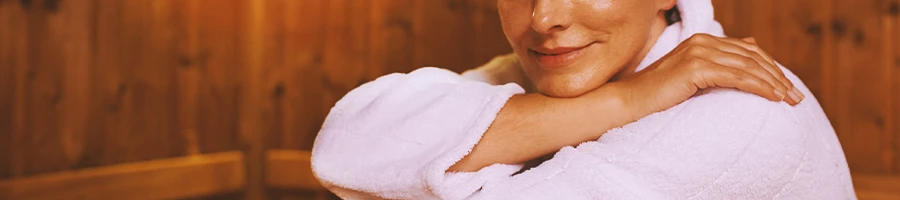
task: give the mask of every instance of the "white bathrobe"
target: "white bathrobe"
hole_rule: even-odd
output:
[[[462,75],[438,68],[423,68],[407,74],[387,75],[353,90],[337,103],[328,116],[315,142],[311,165],[317,178],[334,193],[346,199],[716,199],[856,199],[846,161],[834,131],[815,98],[796,76],[784,69],[788,77],[808,98],[794,107],[781,102],[772,102],[754,95],[728,89],[708,90],[668,110],[653,114],[623,127],[611,130],[597,140],[563,148],[551,159],[536,167],[513,176],[523,166],[495,164],[476,172],[446,173],[448,168],[470,152],[510,97],[525,92],[519,84],[526,82],[515,66],[514,56],[506,56]],[[721,26],[713,20],[713,9],[710,0],[677,0],[683,21],[668,27],[640,65],[639,70],[654,62],[696,32],[723,36]],[[597,115],[613,115],[617,113],[597,113]]]

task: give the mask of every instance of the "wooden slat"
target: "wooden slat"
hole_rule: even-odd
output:
[[[24,66],[23,51],[24,46],[22,42],[26,36],[23,19],[25,15],[25,11],[19,2],[5,1],[0,3],[0,148],[0,179],[4,179],[20,175],[22,170],[21,164],[22,156],[14,153],[19,145],[15,142],[23,135],[18,131],[22,128],[22,109],[21,105],[23,96],[19,94],[22,84],[20,84],[24,78],[20,72]]]
[[[24,52],[25,66],[20,66],[25,73],[24,81],[20,83],[20,94],[24,95],[23,131],[17,133],[20,138],[16,151],[24,157],[34,157],[39,156],[43,159],[22,159],[15,162],[21,162],[22,170],[24,176],[57,171],[66,169],[71,165],[66,160],[60,141],[60,126],[63,119],[61,115],[62,111],[63,72],[66,65],[62,60],[61,46],[63,41],[61,37],[67,32],[55,29],[52,19],[55,14],[65,14],[68,10],[49,10],[45,1],[32,1],[31,6],[27,7],[25,19],[27,23],[25,27],[27,36],[23,42],[27,47]]]
[[[831,62],[825,62],[822,58],[831,53],[830,46],[832,41],[827,30],[831,16],[830,8],[827,1],[811,0],[780,1],[774,9],[775,20],[770,21],[773,23],[772,30],[779,30],[773,41],[775,46],[769,47],[771,55],[780,63],[786,67],[803,80],[804,84],[809,88],[820,103],[824,104],[823,93],[827,93],[828,89],[821,86],[827,82],[823,79],[830,67]]]
[[[272,73],[280,79],[268,89],[269,95],[279,107],[274,112],[279,121],[272,124],[279,127],[281,132],[267,136],[269,140],[268,147],[277,148],[302,149],[310,149],[317,131],[329,109],[329,105],[335,102],[325,102],[324,94],[331,89],[330,82],[324,74],[327,68],[344,68],[348,66],[334,65],[324,66],[324,55],[326,32],[329,1],[274,1],[278,4],[269,6],[273,11],[269,11],[270,14],[280,13],[281,15],[273,16],[271,21],[284,20],[272,29],[271,44],[282,44],[282,49],[273,49],[267,55],[279,55],[270,59],[281,61],[276,64],[279,71]],[[366,18],[358,16],[359,20]]]
[[[247,190],[244,194],[244,199],[250,199],[254,200],[266,198],[264,176],[265,154],[264,139],[270,132],[270,127],[266,126],[266,113],[271,112],[271,106],[265,100],[265,65],[264,61],[265,45],[265,7],[266,1],[243,1],[243,8],[245,15],[241,25],[244,31],[241,45],[244,58],[244,67],[242,72],[244,76],[245,85],[241,95],[239,135],[244,145],[242,149],[245,153],[247,161],[246,166]]]
[[[891,72],[893,82],[891,91],[888,92],[891,94],[891,106],[893,109],[892,116],[893,120],[891,126],[894,139],[893,138],[894,146],[894,168],[893,170],[894,174],[900,174],[900,144],[900,130],[900,0],[886,0],[884,6],[886,15],[891,23],[886,25],[891,26],[891,34],[885,36],[887,41],[884,42],[891,46],[890,47],[892,54],[886,54],[884,60],[887,69]]]
[[[96,27],[93,37],[97,38],[93,52],[95,57],[93,94],[92,121],[97,121],[95,126],[101,134],[89,135],[86,139],[95,141],[92,156],[82,167],[99,166],[122,163],[175,157],[185,155],[184,137],[178,129],[176,122],[177,93],[176,89],[177,77],[176,72],[182,57],[175,47],[182,42],[174,39],[185,29],[169,1],[136,0],[130,1],[108,0],[95,0],[94,22]]]
[[[471,28],[468,2],[463,0],[432,0],[428,1],[413,1],[413,37],[411,38],[414,42],[413,55],[413,66],[417,67],[433,66],[448,69],[459,72],[472,68],[480,64],[475,64],[472,60],[473,43],[471,41],[471,35],[467,33]]]
[[[859,198],[864,200],[869,199],[900,199],[900,176],[880,174],[853,174],[852,178],[855,189]]]
[[[413,60],[411,55],[414,55],[413,46],[413,41],[409,38],[413,37],[413,5],[416,0],[386,0],[372,4],[370,16],[370,42],[369,55],[370,63],[366,77],[367,80],[373,80],[378,77],[387,74],[395,72],[408,72],[420,66],[413,65]]]
[[[473,65],[468,67],[479,66],[487,62],[491,59],[499,55],[507,54],[513,52],[503,32],[496,0],[467,0],[469,7],[469,11],[471,27],[468,31],[472,42],[471,51],[473,54]]]
[[[837,111],[830,113],[836,119],[835,128],[838,132],[851,169],[858,172],[883,174],[892,171],[894,155],[892,145],[893,133],[889,132],[889,121],[894,120],[889,117],[890,92],[891,84],[889,69],[885,67],[882,57],[886,55],[884,36],[883,12],[880,0],[849,1],[839,0],[833,0],[834,18],[832,30],[834,35],[834,51],[830,57],[835,66],[834,88],[837,92],[833,94],[837,100]]]
[[[317,190],[325,190],[314,176],[311,169],[311,164],[310,160],[311,152],[307,151],[287,150],[270,150],[267,154],[267,181],[268,185],[275,188],[284,189]]]
[[[245,184],[243,157],[242,153],[235,151],[227,152],[122,164],[81,170],[67,171],[24,178],[8,180],[0,182],[0,199],[161,199],[170,199],[191,197],[237,191],[243,188]]]
[[[186,141],[186,147],[203,153],[218,152],[238,149],[238,110],[241,70],[238,41],[236,39],[241,33],[236,25],[240,16],[238,10],[240,0],[194,0],[190,1],[174,0],[168,0],[173,12],[173,19],[179,28],[174,31],[175,49],[174,55],[178,58],[176,97],[176,107],[177,130]],[[196,144],[190,143],[188,138],[194,138]]]
[[[94,13],[93,0],[73,0],[59,3],[58,8],[61,12],[49,18],[51,32],[57,33],[60,44],[57,48],[60,52],[59,62],[63,63],[61,89],[61,108],[59,112],[61,119],[58,135],[62,152],[69,167],[78,165],[84,158],[88,143],[86,142],[91,136],[95,137],[100,135],[89,135],[89,120],[95,120],[90,117],[93,99],[91,94],[92,71],[94,64],[94,58],[92,52],[94,46],[93,29],[93,19],[90,13]]]

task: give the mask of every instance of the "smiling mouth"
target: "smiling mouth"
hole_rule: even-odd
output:
[[[533,49],[529,49],[529,52],[542,67],[550,69],[557,69],[566,67],[575,62],[578,58],[584,54],[584,50],[589,47],[595,43],[591,43],[580,47],[568,47],[549,49],[543,49],[537,50]]]

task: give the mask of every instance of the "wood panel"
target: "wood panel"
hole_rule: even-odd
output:
[[[245,198],[291,198],[294,194],[266,196],[264,185],[282,176],[265,173],[275,167],[265,160],[269,148],[309,150],[327,113],[337,100],[352,89],[385,74],[411,71],[422,66],[437,66],[460,72],[485,62],[493,56],[511,51],[502,32],[495,0],[390,0],[368,1],[338,0],[327,1],[237,0],[0,0],[0,179],[20,178],[49,173],[198,154],[240,150],[244,152],[247,191]],[[713,0],[717,18],[730,36],[752,36],[781,63],[801,77],[821,103],[837,131],[855,176],[900,175],[900,63],[900,7],[897,0],[825,1],[808,0],[782,1],[766,0],[748,1]]]
[[[184,198],[231,192],[244,188],[243,157],[242,152],[232,151],[219,153],[114,165],[88,169],[59,172],[9,180],[0,181],[0,198],[12,200],[19,199],[169,199]]]
[[[886,176],[866,174],[853,174],[853,183],[858,195],[859,199],[900,199],[900,182],[900,176]]]
[[[312,171],[310,157],[311,159],[311,151],[283,150],[270,150],[267,154],[267,185],[277,188],[284,189],[290,189],[309,190],[313,191],[318,190],[323,190],[324,188],[316,179]]]
[[[893,119],[892,133],[894,137],[893,141],[894,163],[894,174],[900,174],[900,0],[891,0],[893,1],[888,1],[885,7],[888,14],[893,23],[893,35],[887,34],[884,36],[893,40],[893,49],[892,47],[893,56],[889,55],[885,58],[888,68],[893,71],[893,91],[888,91],[892,95]]]
[[[894,156],[893,161],[894,163],[893,174],[900,174],[900,0],[885,0],[883,6],[883,11],[886,15],[885,26],[890,28],[883,34],[885,45],[891,45],[888,48],[890,53],[885,54],[882,61],[888,73],[893,81],[891,85],[893,89],[888,92],[891,100],[889,106],[893,108],[892,114],[890,108],[886,109],[890,116],[887,121],[888,133],[891,133],[894,138],[891,140],[893,149],[891,150]],[[893,121],[890,120],[892,117]]]
[[[900,33],[893,27],[895,15],[891,14],[891,4],[897,2],[892,0],[842,1],[797,1],[783,2],[776,5],[759,1],[747,2],[723,1],[714,1],[717,11],[716,16],[722,21],[727,33],[734,36],[756,36],[760,42],[775,58],[802,78],[820,101],[839,135],[853,171],[881,174],[886,173],[896,173],[898,132],[895,127],[896,116],[892,108],[898,100],[891,92],[897,84],[891,53],[898,46],[894,41]]]
[[[9,178],[15,175],[21,175],[21,167],[14,166],[12,160],[20,160],[14,153],[18,130],[22,127],[18,116],[21,112],[20,107],[16,106],[24,95],[19,95],[18,85],[19,79],[24,78],[19,72],[25,64],[23,59],[16,59],[24,55],[24,45],[17,44],[24,40],[24,23],[25,10],[20,6],[11,1],[0,1],[0,179],[4,179]]]
[[[896,33],[887,32],[884,25],[882,1],[866,1],[860,2],[834,1],[835,5],[833,27],[835,48],[831,58],[835,66],[836,93],[837,99],[837,109],[832,116],[836,119],[835,128],[840,134],[842,143],[846,148],[845,152],[852,169],[859,172],[872,173],[889,173],[893,167],[893,139],[897,133],[890,133],[892,121],[888,112],[892,101],[890,93],[892,75],[882,59],[889,51],[887,44],[883,39],[890,36],[897,37]]]

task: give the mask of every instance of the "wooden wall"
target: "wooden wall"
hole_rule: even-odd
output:
[[[434,65],[461,71],[485,62],[494,55],[510,52],[500,29],[495,3],[481,0],[326,0],[0,0],[0,199],[15,192],[5,191],[3,180],[19,180],[49,174],[111,166],[115,169],[129,163],[235,151],[243,152],[243,156],[226,158],[247,161],[243,195],[251,199],[267,196],[263,178],[293,174],[266,175],[266,151],[281,149],[309,150],[316,133],[332,105],[349,90],[386,73],[410,71],[421,66]],[[288,187],[301,183],[286,181]],[[279,190],[268,196],[282,196]]]
[[[330,107],[350,89],[387,73],[408,72],[421,66],[436,66],[461,71],[485,62],[495,55],[511,52],[500,28],[495,0],[57,0],[0,0],[0,180],[15,180],[52,173],[187,156],[240,152],[246,174],[243,196],[249,198],[291,196],[296,193],[266,189],[266,152],[282,149],[308,150]],[[819,99],[837,130],[855,178],[874,181],[858,183],[872,190],[900,188],[900,121],[900,0],[798,0],[786,1],[764,0],[746,1],[714,0],[718,18],[731,36],[753,36],[783,64],[800,76]],[[892,192],[875,192],[883,196]]]
[[[821,103],[837,133],[848,160],[860,198],[876,198],[895,199],[900,198],[900,129],[900,0],[872,0],[850,1],[837,0],[747,1],[715,0],[716,17],[723,25],[728,35],[735,36],[753,36],[780,62],[802,78]]]

